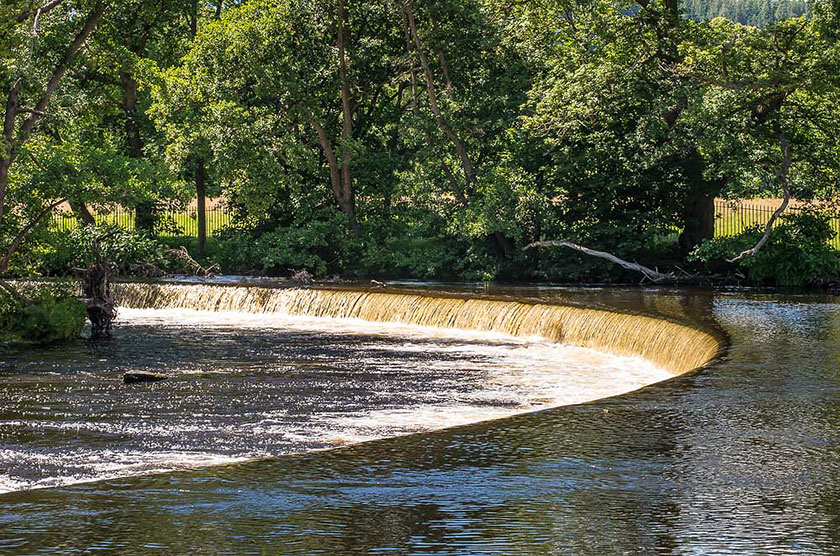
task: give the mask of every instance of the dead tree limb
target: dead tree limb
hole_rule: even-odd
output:
[[[637,263],[633,263],[619,258],[607,252],[596,250],[567,241],[563,240],[535,241],[522,249],[525,250],[537,247],[566,247],[591,256],[607,260],[626,269],[641,273],[647,279],[653,282],[669,281],[674,279],[674,273],[663,274],[656,270],[644,266]]]
[[[116,272],[115,268],[107,260],[100,247],[100,242],[114,235],[116,230],[94,239],[92,246],[93,261],[87,268],[78,270],[78,276],[82,282],[82,292],[86,306],[87,317],[91,323],[91,338],[111,337],[111,324],[117,315],[117,304],[112,294],[110,285]]]
[[[187,250],[183,245],[178,249],[169,249],[165,252],[185,265],[184,270],[199,276],[211,276],[218,268],[215,264],[208,267],[204,267],[189,255]]]
[[[784,131],[779,131],[778,135],[779,139],[779,144],[783,158],[782,163],[777,173],[777,180],[783,191],[783,200],[779,207],[773,213],[765,226],[765,230],[756,245],[749,249],[743,251],[735,257],[727,260],[730,264],[741,260],[746,256],[756,254],[768,240],[770,236],[775,223],[778,218],[786,209],[790,200],[790,191],[788,181],[788,176],[791,163],[791,157],[789,144]]]

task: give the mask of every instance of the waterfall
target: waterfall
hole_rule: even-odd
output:
[[[391,322],[423,326],[497,332],[520,337],[538,336],[555,342],[596,349],[619,355],[641,356],[678,375],[704,365],[716,356],[721,348],[721,341],[712,334],[685,324],[644,315],[615,312],[607,310],[545,303],[352,290],[245,287],[135,283],[120,283],[114,287],[120,305],[133,308],[179,308],[206,311],[231,311],[253,313],[277,313],[291,315],[342,319],[353,318],[377,322]]]

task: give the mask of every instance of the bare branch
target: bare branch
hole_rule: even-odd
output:
[[[754,247],[743,251],[735,257],[727,261],[733,263],[741,260],[746,256],[756,254],[762,247],[770,237],[775,222],[788,206],[790,199],[790,192],[788,184],[788,175],[791,164],[791,157],[789,144],[785,132],[780,130],[778,134],[780,146],[783,158],[782,163],[777,174],[777,179],[783,190],[784,195],[782,203],[774,212],[766,224],[764,232],[759,240]]]
[[[641,273],[648,279],[654,282],[660,282],[674,279],[673,273],[664,274],[639,264],[630,262],[619,258],[607,252],[596,250],[567,241],[563,240],[553,240],[533,242],[522,249],[525,250],[537,247],[566,247],[594,257],[605,259],[626,269]]]

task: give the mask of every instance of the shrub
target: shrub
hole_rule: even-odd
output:
[[[261,234],[253,231],[231,230],[220,236],[215,255],[219,266],[225,272],[250,272],[272,274],[287,274],[292,270],[306,270],[316,276],[324,276],[329,272],[353,266],[348,264],[353,241],[347,235],[343,219],[337,218],[333,220],[314,220],[300,226],[281,226]]]
[[[29,284],[23,291],[4,285],[0,295],[0,339],[29,342],[40,344],[47,344],[79,337],[84,326],[86,313],[85,306],[72,292],[71,287],[58,284]]]
[[[813,210],[804,210],[783,215],[773,230],[769,239],[758,253],[746,256],[735,264],[743,271],[753,284],[791,286],[815,284],[828,278],[836,277],[840,268],[840,253],[828,243],[835,235],[825,215]],[[755,225],[734,236],[716,238],[705,242],[692,253],[691,259],[705,263],[713,270],[721,270],[730,266],[725,261],[756,245],[763,232],[763,226]]]
[[[94,257],[94,241],[101,237],[99,242],[104,258],[112,264],[121,275],[131,273],[138,267],[144,267],[149,264],[166,267],[168,260],[165,253],[165,247],[142,231],[133,231],[97,226],[81,226],[66,232],[54,232],[48,242],[48,246],[40,257],[40,273],[49,276],[64,276],[72,274],[74,268],[85,268],[92,262]]]

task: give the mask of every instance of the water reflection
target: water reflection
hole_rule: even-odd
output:
[[[658,307],[659,311],[709,310],[733,340],[727,358],[713,367],[623,396],[444,431],[376,441],[345,448],[223,467],[0,496],[0,536],[10,552],[110,549],[143,552],[156,547],[170,553],[252,552],[349,554],[382,552],[503,554],[518,553],[837,553],[840,549],[840,405],[838,321],[840,310],[833,300],[728,294],[704,297],[701,293],[658,292],[669,299],[650,301],[636,290],[625,298],[611,290],[601,302]]]

